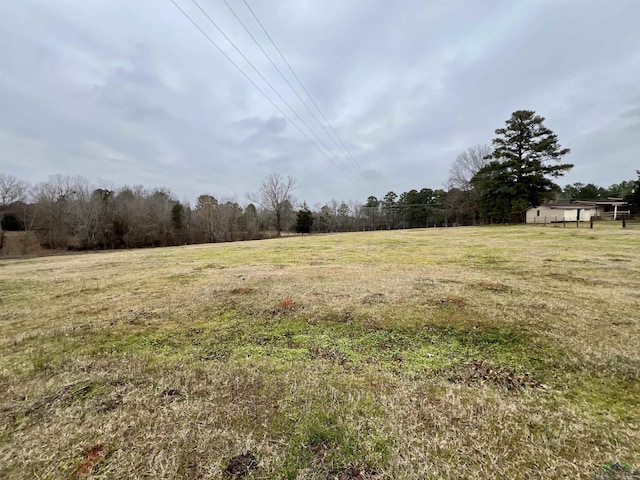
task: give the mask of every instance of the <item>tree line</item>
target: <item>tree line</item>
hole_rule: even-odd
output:
[[[298,204],[293,194],[296,188],[295,179],[277,174],[267,175],[256,193],[248,195],[249,203],[243,206],[233,199],[217,198],[210,194],[201,194],[193,205],[181,202],[167,189],[123,186],[115,188],[94,187],[84,177],[55,175],[48,180],[34,185],[10,175],[0,174],[0,217],[2,230],[24,230],[37,232],[42,245],[55,249],[106,249],[147,247],[257,239],[289,232],[305,233],[417,228],[521,221],[526,209],[549,200],[562,201],[602,199],[612,197],[625,199],[635,213],[640,213],[640,170],[637,180],[626,180],[605,188],[592,184],[573,183],[562,187],[553,182],[573,166],[559,161],[570,151],[561,147],[555,134],[543,125],[544,119],[531,110],[515,111],[502,129],[497,129],[492,145],[476,145],[460,153],[452,164],[444,188],[433,189],[424,187],[397,194],[391,191],[380,197],[371,194],[364,202],[334,200],[309,208],[306,203]]]
[[[162,188],[148,189],[141,186],[112,188],[95,188],[83,177],[55,175],[45,182],[32,186],[21,180],[5,175],[0,175],[0,196],[2,212],[2,229],[7,230],[31,230],[37,233],[43,246],[55,249],[107,249],[163,246],[196,243],[231,241],[258,238],[263,226],[263,221],[254,205],[250,204],[243,208],[237,202],[230,200],[218,200],[214,196],[205,194],[199,196],[194,206],[179,202],[170,191]]]
[[[371,195],[367,200],[365,207],[371,228],[409,228],[435,226],[522,222],[527,208],[539,206],[546,201],[594,200],[615,197],[627,201],[635,213],[640,212],[640,171],[638,181],[628,180],[604,188],[591,184],[575,183],[561,187],[554,181],[572,168],[572,164],[560,162],[571,150],[561,146],[556,134],[544,125],[545,119],[529,109],[514,111],[502,128],[496,129],[492,145],[476,145],[459,154],[451,167],[445,190],[424,188],[403,193],[388,192],[381,200]]]
[[[259,239],[285,232],[318,233],[472,225],[482,223],[479,193],[473,189],[451,188],[447,190],[423,188],[397,194],[391,191],[380,198],[369,196],[365,202],[334,200],[310,209],[305,202],[296,212],[296,202],[291,193],[296,182],[274,174],[265,179],[266,186],[276,184],[273,189],[265,188],[252,197],[255,201],[243,206],[232,200],[220,200],[209,194],[200,195],[194,205],[180,202],[166,188],[146,189],[141,186],[109,189],[92,187],[85,178],[56,175],[42,183],[32,186],[14,177],[0,174],[0,209],[3,230],[30,230],[36,232],[44,246],[56,249],[103,249],[132,248]],[[627,198],[640,191],[640,176],[638,181],[624,181],[605,188],[590,184],[573,183],[554,190],[554,200],[585,200],[614,197]],[[290,184],[287,189],[278,192],[280,183]],[[635,205],[640,205],[640,199],[635,199]]]

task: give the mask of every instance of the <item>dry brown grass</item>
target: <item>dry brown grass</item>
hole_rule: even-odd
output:
[[[362,233],[17,260],[0,261],[0,392],[0,478],[150,478],[223,478],[233,459],[249,451],[257,459],[245,478],[592,478],[596,468],[616,459],[640,468],[640,231],[605,228],[594,230],[530,227],[497,227]]]

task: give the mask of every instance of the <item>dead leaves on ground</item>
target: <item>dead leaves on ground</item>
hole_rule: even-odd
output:
[[[72,473],[71,477],[78,480],[85,479],[91,475],[97,465],[101,462],[109,455],[109,449],[102,444],[97,444],[83,451],[83,457],[80,463]]]
[[[333,361],[341,365],[343,365],[349,361],[349,357],[344,353],[337,350],[326,347],[317,347],[308,349],[313,358],[329,360]]]
[[[527,388],[549,389],[546,385],[535,379],[529,373],[519,374],[498,366],[487,365],[480,360],[460,366],[448,379],[451,383],[460,383],[469,386],[481,386],[487,383],[506,388],[511,391]]]

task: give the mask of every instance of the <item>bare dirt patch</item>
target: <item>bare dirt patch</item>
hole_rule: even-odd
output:
[[[166,399],[170,401],[173,401],[182,397],[183,395],[182,391],[178,389],[166,389],[161,392],[161,396]]]
[[[250,474],[252,470],[257,468],[258,463],[256,457],[250,452],[246,452],[246,453],[234,456],[229,462],[229,463],[225,469],[225,473],[228,478],[235,479],[241,478]]]
[[[505,289],[505,287],[503,284],[491,281],[482,281],[478,283],[478,285],[487,289],[492,290],[501,291]]]
[[[296,308],[296,302],[293,300],[288,298],[279,302],[278,307],[281,310],[285,311],[292,310]]]
[[[54,251],[43,248],[40,243],[35,232],[27,231],[29,232],[4,232],[0,233],[4,235],[0,252],[0,257],[40,256],[51,254]]]
[[[449,304],[461,307],[465,305],[465,300],[463,297],[455,296],[447,296],[440,299],[440,303],[445,304]]]
[[[231,290],[231,293],[236,294],[249,294],[253,292],[254,292],[254,288],[244,287],[238,287],[240,288],[235,288]]]
[[[364,464],[349,464],[346,468],[335,477],[338,480],[375,480],[379,478],[379,476],[375,470],[370,468]]]

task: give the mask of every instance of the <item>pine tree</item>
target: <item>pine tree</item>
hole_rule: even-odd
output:
[[[635,214],[640,214],[640,170],[636,171],[638,178],[635,182],[634,188],[632,192],[625,197],[625,201],[629,204],[631,212]]]
[[[559,177],[572,168],[573,164],[557,164],[563,156],[570,153],[570,149],[561,147],[556,134],[543,125],[544,118],[527,109],[513,112],[510,119],[506,121],[506,127],[495,130],[497,136],[492,142],[494,150],[488,157],[495,160],[479,170],[472,180],[474,187],[479,189],[481,196],[480,204],[485,216],[492,213],[505,218],[517,216],[527,207],[540,205],[557,187],[549,177]]]
[[[297,212],[296,227],[296,232],[302,234],[306,233],[309,234],[313,223],[313,216],[305,201],[302,208]]]

